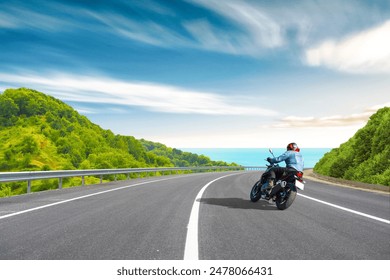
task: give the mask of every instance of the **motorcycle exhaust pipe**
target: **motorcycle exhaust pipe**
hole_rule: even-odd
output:
[[[269,197],[272,198],[274,196],[286,186],[286,182],[284,181],[280,182],[277,182],[273,189],[272,189],[270,194]]]

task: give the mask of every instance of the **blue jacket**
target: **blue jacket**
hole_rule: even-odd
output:
[[[286,167],[290,167],[296,169],[294,170],[301,171],[302,173],[304,166],[304,160],[302,154],[299,152],[288,150],[283,154],[278,157],[274,158],[271,158],[270,162],[273,163],[277,163],[283,161],[287,162],[286,163]]]

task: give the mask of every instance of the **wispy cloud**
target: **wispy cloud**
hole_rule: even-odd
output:
[[[208,8],[218,14],[226,18],[231,22],[236,24],[242,31],[241,36],[247,35],[247,39],[242,42],[241,48],[246,43],[251,43],[252,46],[263,47],[267,48],[278,47],[282,45],[284,40],[281,27],[277,20],[268,14],[266,9],[257,6],[243,1],[216,1],[194,0],[191,2],[193,2]],[[238,45],[241,40],[237,40]]]
[[[193,49],[198,49],[240,55],[247,55],[256,56],[263,53],[264,49],[268,49],[281,46],[284,43],[278,25],[270,18],[258,11],[254,10],[248,5],[244,4],[236,7],[232,7],[223,5],[217,11],[224,11],[226,7],[231,13],[226,13],[221,14],[227,21],[233,23],[232,27],[229,31],[224,27],[217,24],[213,24],[207,18],[193,19],[182,18],[178,19],[175,26],[167,26],[150,18],[145,18],[141,20],[136,20],[123,15],[110,12],[87,12],[88,15],[101,23],[112,33],[125,38],[156,46],[169,48],[174,47],[181,47]],[[247,20],[233,20],[237,18],[229,14],[236,14],[241,13]]]
[[[237,54],[242,53],[233,42],[231,34],[226,33],[212,25],[206,20],[200,19],[201,20],[191,21],[184,23],[184,26],[188,32],[192,35],[196,42],[192,42],[193,46],[197,46],[199,48],[226,53]],[[236,40],[242,42],[244,38],[240,40]]]
[[[379,105],[368,108],[363,112],[359,114],[346,115],[346,116],[339,115],[323,117],[319,118],[311,117],[305,117],[289,116],[282,119],[277,123],[270,126],[272,128],[315,128],[338,127],[343,127],[359,125],[366,123],[371,115],[375,113],[379,109],[385,107],[390,107],[390,102],[383,104]]]
[[[184,36],[172,29],[148,19],[140,21],[116,13],[108,12],[86,11],[86,15],[98,21],[108,28],[109,31],[122,37],[141,42],[146,44],[167,47],[175,45],[189,45],[190,43],[188,39]]]
[[[291,23],[284,20],[282,25],[278,18],[268,10],[244,1],[215,1],[189,0],[188,2],[205,8],[215,15],[218,15],[220,21],[214,21],[207,17],[197,18],[190,17],[177,11],[175,15],[172,11],[168,20],[164,22],[158,21],[152,17],[144,17],[140,19],[135,19],[123,14],[110,11],[85,11],[86,15],[100,22],[109,31],[119,36],[147,44],[163,47],[181,47],[219,52],[240,55],[258,56],[264,54],[265,50],[281,47],[286,44],[285,30]],[[174,25],[168,24],[170,19],[176,20]],[[301,26],[301,23],[292,23],[297,26]],[[227,30],[226,23],[229,27]]]
[[[318,46],[311,48],[306,51],[306,62],[312,66],[324,66],[341,71],[356,73],[385,73],[390,74],[390,21],[386,21],[385,23],[373,28],[350,36],[338,41],[329,40],[322,43]]]
[[[227,97],[218,94],[206,92],[202,92],[166,85],[147,83],[122,81],[105,77],[93,76],[79,76],[67,74],[51,74],[43,76],[22,74],[14,75],[0,73],[1,88],[12,87],[27,87],[42,91],[67,101],[143,107],[146,110],[169,113],[192,114],[221,115],[242,115],[273,116],[278,114],[274,111],[256,106],[248,106],[248,104],[242,104],[237,98]]]
[[[261,56],[269,50],[278,49],[284,50],[287,46],[292,48],[305,49],[307,45],[327,37],[333,37],[337,38],[348,32],[353,25],[360,25],[362,16],[368,22],[377,22],[382,15],[371,4],[362,2],[340,4],[339,0],[317,1],[308,0],[296,1],[285,1],[282,6],[279,1],[243,1],[228,0],[220,1],[198,0],[186,0],[186,1],[204,8],[224,19],[229,26],[228,31],[224,25],[214,25],[205,29],[205,24],[196,22],[187,24],[191,27],[189,31],[201,42],[203,47],[211,49],[216,45],[221,45],[220,50],[242,55]],[[211,33],[213,38],[210,44],[204,43]],[[332,22],[329,23],[328,11],[332,12]]]
[[[0,28],[9,29],[20,29],[25,28],[53,32],[66,30],[75,32],[80,31],[99,34],[114,34],[122,38],[160,47],[173,48],[187,48],[257,57],[264,55],[267,51],[288,46],[303,46],[325,36],[332,36],[336,25],[343,33],[350,25],[351,18],[346,18],[344,14],[350,14],[353,21],[366,15],[367,5],[360,3],[345,3],[341,6],[338,0],[314,1],[309,0],[291,3],[287,2],[281,5],[273,1],[243,1],[228,0],[220,1],[198,0],[185,0],[181,6],[195,7],[207,10],[201,17],[183,12],[179,7],[158,1],[146,4],[141,1],[128,3],[124,1],[119,4],[115,1],[102,4],[102,8],[84,3],[72,4],[66,1],[55,3],[40,3],[39,7],[28,2],[11,5],[0,4]],[[345,53],[354,48],[355,53],[360,50],[356,47],[364,38],[351,38],[348,42],[333,40],[308,49],[306,55],[308,65],[321,65],[341,69],[365,69],[372,60],[361,62],[348,58],[346,63]],[[326,10],[332,10],[336,22],[330,27]],[[376,38],[367,35],[372,42],[372,46],[376,45]],[[371,17],[375,17],[375,12],[371,12]],[[327,58],[330,52],[333,58]],[[360,60],[364,60],[364,54]],[[355,67],[356,62],[359,67]]]
[[[97,112],[97,111],[87,107],[82,107],[76,106],[78,107],[74,107],[75,110],[82,114],[86,114],[90,115],[93,114],[97,114],[100,112]]]
[[[77,26],[68,20],[62,19],[52,15],[37,11],[32,10],[22,7],[8,7],[0,5],[0,19],[0,28],[7,29],[23,29],[25,28],[38,30],[42,30],[50,32],[56,32],[70,26]]]
[[[184,23],[185,28],[189,31],[202,48],[217,51],[235,54],[257,56],[263,54],[265,50],[280,47],[285,44],[285,40],[282,27],[277,20],[268,14],[266,10],[250,4],[244,1],[216,1],[188,0],[192,3],[203,6],[226,20],[232,26],[228,31],[222,26],[212,25],[205,19],[193,21],[188,21]]]

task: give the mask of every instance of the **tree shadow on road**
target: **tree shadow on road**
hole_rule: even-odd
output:
[[[196,200],[200,203],[214,205],[237,209],[244,209],[265,210],[278,210],[275,204],[271,204],[267,201],[263,200],[261,200],[257,202],[252,202],[248,199],[236,198],[203,198]]]

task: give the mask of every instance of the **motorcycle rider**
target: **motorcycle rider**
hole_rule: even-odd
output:
[[[276,167],[272,168],[269,172],[268,179],[268,189],[271,189],[275,185],[275,181],[283,176],[288,174],[291,172],[303,172],[304,164],[304,160],[299,148],[297,144],[292,142],[287,145],[287,151],[278,157],[274,158],[268,157],[267,160],[270,163],[278,163],[285,160],[286,167]]]

